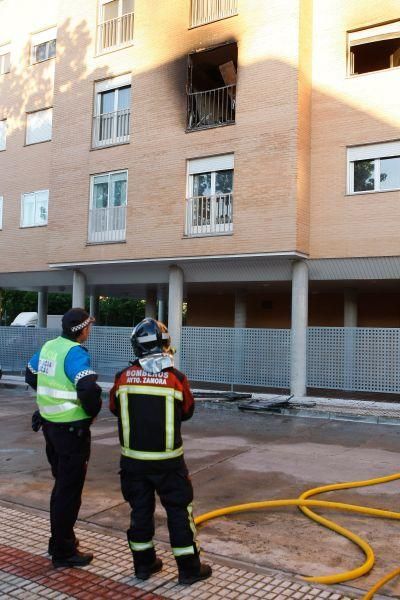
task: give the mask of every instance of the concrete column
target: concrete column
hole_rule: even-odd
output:
[[[350,288],[344,289],[344,327],[357,327],[358,315],[357,294],[357,290]]]
[[[38,293],[37,309],[38,315],[38,327],[47,327],[48,302],[48,292],[47,288],[42,288]]]
[[[154,291],[149,289],[146,293],[145,315],[145,317],[156,319],[156,295]]]
[[[164,322],[165,318],[165,300],[160,298],[158,301],[158,320],[162,322]]]
[[[73,280],[72,303],[72,308],[85,308],[85,296],[86,280],[85,275],[78,270],[73,270]]]
[[[172,265],[169,270],[169,286],[168,309],[168,329],[171,336],[172,346],[176,348],[175,361],[175,366],[179,369],[180,361],[180,351],[182,327],[182,314],[183,292],[183,272],[178,266]]]
[[[96,293],[91,293],[89,299],[90,302],[89,307],[89,314],[97,320],[98,320],[99,316],[99,298]]]
[[[235,328],[245,328],[246,326],[247,311],[246,298],[245,294],[242,292],[236,292],[235,297],[234,325]]]
[[[308,267],[306,262],[298,260],[293,263],[292,274],[292,308],[291,331],[291,367],[290,386],[291,394],[298,397],[306,395],[307,339],[308,313]]]

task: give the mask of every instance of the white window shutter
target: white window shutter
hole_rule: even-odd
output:
[[[234,154],[228,154],[224,155],[215,156],[193,159],[188,161],[188,174],[191,175],[198,173],[203,173],[224,170],[229,170],[234,168]]]
[[[394,141],[390,142],[386,142],[375,144],[371,144],[360,146],[349,147],[347,150],[348,157],[348,161],[367,160],[372,160],[378,158],[382,158],[394,156],[400,156],[400,141]]]
[[[53,27],[46,30],[32,35],[32,47],[34,47],[46,42],[53,40],[57,38],[57,27]]]
[[[35,112],[27,115],[26,144],[31,144],[51,140],[52,130],[52,108]]]
[[[0,120],[0,151],[6,149],[6,138],[7,122],[6,120],[2,120],[1,122]]]

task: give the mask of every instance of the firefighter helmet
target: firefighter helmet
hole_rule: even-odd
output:
[[[171,339],[166,326],[161,322],[151,318],[145,318],[137,325],[134,328],[131,335],[131,342],[135,356],[139,358],[152,354],[169,352],[171,343]]]

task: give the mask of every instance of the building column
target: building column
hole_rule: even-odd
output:
[[[94,317],[97,321],[99,317],[99,298],[96,293],[94,293],[94,292],[90,294],[89,299],[90,304],[89,305],[89,312],[90,316]]]
[[[294,261],[292,271],[292,308],[291,331],[291,361],[290,390],[291,394],[297,397],[306,395],[307,355],[307,337],[308,315],[308,267],[305,261]]]
[[[85,308],[85,297],[86,279],[84,274],[78,270],[73,270],[73,279],[72,302],[72,308]]]
[[[172,346],[176,348],[175,361],[175,365],[179,370],[180,360],[182,325],[183,284],[183,272],[178,266],[172,265],[169,269],[169,286],[168,309],[168,328],[171,338]]]
[[[146,318],[149,318],[156,319],[156,295],[154,291],[155,290],[148,290],[146,293],[145,315]]]
[[[346,288],[344,291],[344,327],[357,327],[358,315],[357,290],[350,288]]]
[[[160,298],[159,297],[158,304],[158,320],[164,323],[165,317],[165,300]]]
[[[38,327],[47,327],[48,300],[48,288],[43,288],[38,291],[37,307],[38,317]]]
[[[246,328],[247,309],[246,300],[246,295],[242,292],[236,292],[235,297],[234,322],[234,328]]]

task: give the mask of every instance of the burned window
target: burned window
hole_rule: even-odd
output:
[[[193,130],[235,123],[236,103],[237,57],[237,45],[233,43],[208,50],[191,54],[189,58],[188,75],[188,104],[187,125],[188,129]]]
[[[400,66],[400,22],[395,22],[387,25],[374,27],[356,32],[349,33],[349,75],[355,75],[393,68]]]

